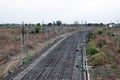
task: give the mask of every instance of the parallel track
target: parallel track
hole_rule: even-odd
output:
[[[70,47],[72,46],[71,43],[74,40],[74,38],[72,38],[73,36],[66,42],[66,44],[64,45],[64,47],[61,48],[61,50],[58,51],[58,52],[56,52],[58,55],[55,56],[56,60],[47,65],[52,65],[52,67],[48,69],[47,69],[48,66],[45,67],[44,69],[47,69],[47,71],[44,71],[42,73],[39,73],[39,75],[34,80],[47,80],[50,79],[49,77],[50,77],[51,74],[54,74],[52,73],[55,67],[59,63],[59,60],[61,59],[64,54],[64,51],[68,48],[70,49]],[[69,47],[66,47],[69,46]],[[70,43],[70,44],[69,43]],[[69,44],[69,45],[68,45]],[[69,55],[70,55],[70,54]]]
[[[80,33],[78,32],[76,33],[75,33],[67,38],[59,45],[52,51],[41,61],[40,62],[40,63],[35,66],[35,68],[30,71],[29,72],[29,73],[24,76],[21,80],[72,80],[73,72],[75,57],[77,47],[79,39],[80,39]]]

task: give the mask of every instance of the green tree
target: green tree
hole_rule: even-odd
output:
[[[57,22],[56,20],[56,24],[57,26],[61,26],[62,25],[62,21],[58,20]]]
[[[53,24],[52,23],[48,23],[47,26],[52,26]]]
[[[40,26],[40,23],[37,23],[37,26]]]

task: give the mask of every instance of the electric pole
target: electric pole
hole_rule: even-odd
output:
[[[42,41],[43,43],[44,41],[43,30],[44,21],[42,21],[41,31]]]
[[[22,65],[23,60],[22,62],[22,57],[23,47],[22,49],[23,45],[23,37],[22,28],[20,24],[21,29],[20,27],[20,54],[21,52],[20,57],[20,65]]]
[[[22,37],[23,40],[22,41],[23,45],[24,43],[24,36],[25,32],[24,27],[24,22],[22,22],[22,30],[21,31],[23,36]]]
[[[27,25],[26,28],[26,32],[27,30],[26,35],[26,50],[27,56],[28,58],[28,54],[29,44],[29,29]]]

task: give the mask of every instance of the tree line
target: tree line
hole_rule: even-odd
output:
[[[65,27],[69,26],[67,27],[72,26],[83,26],[84,27],[85,26],[90,27],[94,27],[95,26],[96,27],[108,25],[109,23],[108,24],[100,23],[79,23],[78,21],[74,21],[72,24],[64,23],[60,20],[56,20],[58,21],[55,21],[47,23],[42,23],[44,24],[37,22],[39,23],[29,24],[25,23],[24,25],[35,26],[67,26]],[[4,24],[0,24],[1,28],[2,26],[7,27],[12,27],[14,26],[19,27],[17,26],[21,25],[23,24],[18,24],[12,23],[14,24],[6,23]],[[120,25],[119,23],[118,25]]]

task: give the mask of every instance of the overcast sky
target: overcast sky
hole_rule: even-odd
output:
[[[0,23],[20,23],[23,21],[27,23],[35,23],[44,21],[46,23],[58,20],[60,20],[66,23],[72,23],[77,20],[77,21],[81,22],[81,20],[89,22],[103,22],[108,23],[112,21],[115,22],[119,21],[120,17],[120,0],[0,0]]]

